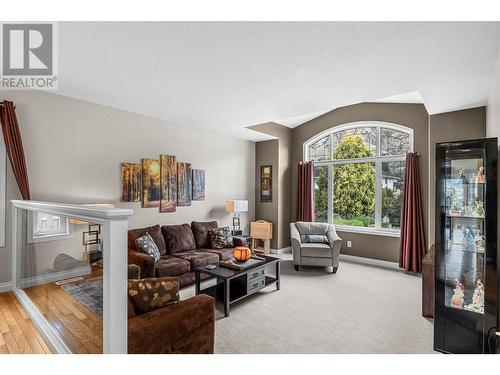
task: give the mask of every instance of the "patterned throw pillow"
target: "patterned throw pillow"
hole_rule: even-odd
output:
[[[128,280],[128,292],[129,300],[133,303],[135,310],[139,315],[179,301],[179,285],[178,278],[174,277],[162,277],[160,278],[150,278],[135,280]]]
[[[314,243],[329,244],[329,241],[327,236],[325,235],[302,235],[301,241],[304,243]]]
[[[223,227],[210,230],[209,233],[211,241],[212,248],[216,249],[229,248],[234,247],[233,238],[231,235],[231,231],[229,227]]]
[[[155,262],[159,262],[158,261],[161,257],[158,247],[149,233],[146,232],[144,235],[136,239],[136,246],[139,251],[148,255],[152,256],[155,260]]]

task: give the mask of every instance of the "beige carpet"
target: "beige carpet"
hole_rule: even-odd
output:
[[[256,294],[231,306],[230,316],[225,319],[221,303],[217,304],[215,353],[425,353],[432,353],[432,321],[421,317],[421,278],[398,271],[357,263],[341,261],[337,274],[326,273],[322,268],[307,268],[298,272],[294,271],[290,254],[283,254],[281,290],[277,291],[271,286]],[[194,285],[181,290],[181,299],[194,295]]]

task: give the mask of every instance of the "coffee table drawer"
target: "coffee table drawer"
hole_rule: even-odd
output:
[[[261,277],[263,274],[264,276],[264,268],[259,268],[261,269],[256,269],[249,272],[248,271],[247,278],[247,279],[249,283],[254,279]]]
[[[248,280],[247,285],[247,293],[250,293],[256,290],[260,289],[265,286],[265,276],[266,275],[262,274],[261,275],[257,277],[252,279],[253,280]]]

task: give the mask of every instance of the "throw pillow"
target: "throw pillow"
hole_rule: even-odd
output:
[[[303,243],[316,243],[329,244],[329,241],[327,236],[325,235],[302,235],[302,237],[301,239]]]
[[[136,239],[136,246],[139,251],[148,255],[152,256],[155,260],[155,262],[158,262],[161,257],[160,251],[159,250],[156,244],[150,234],[146,232],[144,235]]]
[[[233,238],[231,235],[231,231],[229,227],[223,227],[219,228],[213,229],[209,231],[211,243],[212,248],[216,249],[229,248],[234,247]]]
[[[179,298],[179,283],[177,277],[163,277],[159,278],[150,278],[135,280],[128,280],[128,296],[134,306],[134,310],[139,314],[143,314],[170,304],[178,302]]]

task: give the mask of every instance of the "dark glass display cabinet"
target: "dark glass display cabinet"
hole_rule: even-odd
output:
[[[434,334],[434,350],[446,353],[489,353],[496,352],[497,301],[498,297],[497,270],[497,177],[498,145],[497,138],[436,144],[436,249],[435,260],[436,268]]]

